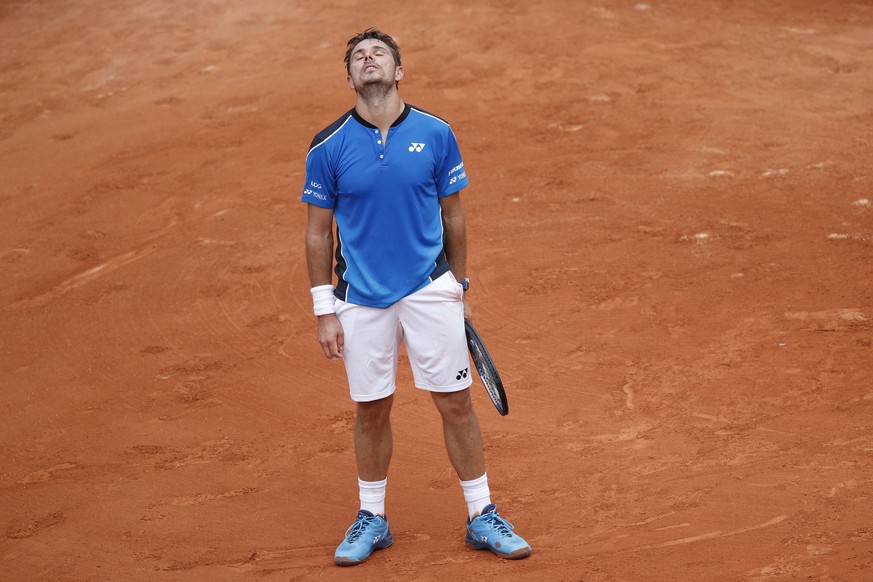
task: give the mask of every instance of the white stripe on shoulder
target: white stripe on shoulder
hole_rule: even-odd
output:
[[[424,111],[420,110],[413,106],[410,106],[410,109],[418,113],[434,119],[448,126],[450,125],[446,122],[446,121]]]
[[[319,147],[324,144],[335,135],[342,130],[343,127],[351,120],[353,115],[349,114],[345,121],[333,132],[329,135],[323,140],[309,150],[306,157],[308,159],[309,155],[313,151]]]

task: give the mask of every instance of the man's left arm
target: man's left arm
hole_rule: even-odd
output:
[[[460,192],[455,193],[438,199],[442,210],[442,217],[445,235],[446,255],[452,271],[457,280],[460,281],[467,277],[467,243],[465,218],[460,199]],[[464,300],[464,312],[466,318],[472,320],[471,310],[465,293]]]

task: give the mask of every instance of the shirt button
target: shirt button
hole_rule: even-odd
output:
[[[377,144],[382,144],[382,141],[381,140],[377,140]]]
[[[381,160],[382,159],[385,157],[382,155],[379,156]]]

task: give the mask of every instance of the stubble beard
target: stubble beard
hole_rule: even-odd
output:
[[[377,103],[385,101],[392,92],[395,86],[394,80],[378,79],[368,82],[364,81],[361,85],[356,87],[356,91],[363,100],[372,103]]]

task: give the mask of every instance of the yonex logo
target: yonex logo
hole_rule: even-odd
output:
[[[409,152],[421,152],[424,148],[426,144],[422,143],[418,143],[412,142],[410,147],[408,149]]]
[[[303,194],[311,196],[317,199],[326,201],[327,200],[327,196],[321,193],[313,191],[313,190],[306,188],[308,189],[304,189]]]
[[[457,373],[456,380],[460,380],[467,377],[469,368],[465,368]]]

